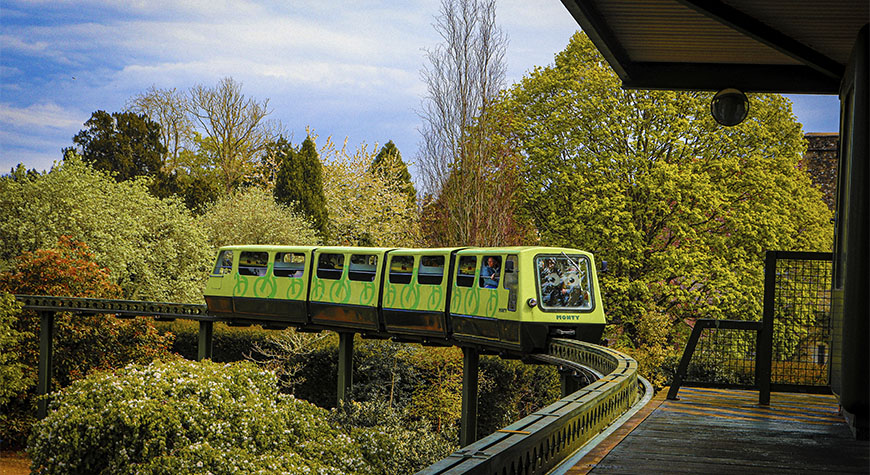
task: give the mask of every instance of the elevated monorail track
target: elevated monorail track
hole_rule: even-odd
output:
[[[562,380],[583,380],[587,385],[576,390],[563,388],[564,396],[554,403],[514,423],[467,446],[424,470],[424,474],[524,474],[547,473],[556,467],[625,414],[640,398],[643,386],[639,382],[636,360],[609,348],[577,340],[553,339],[548,344],[546,353],[526,354],[525,361],[558,366],[568,376]],[[211,335],[214,321],[232,323],[231,317],[210,315],[205,305],[123,300],[44,296],[16,295],[16,300],[26,309],[38,311],[42,317],[40,332],[40,377],[37,391],[41,394],[48,394],[51,369],[51,346],[54,313],[60,312],[112,314],[119,318],[147,316],[160,320],[188,319],[200,322],[199,358],[210,357]],[[482,347],[477,349],[497,354],[497,349]],[[44,398],[39,410],[44,411]]]

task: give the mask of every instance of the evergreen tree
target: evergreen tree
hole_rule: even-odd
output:
[[[307,137],[298,150],[294,149],[287,139],[280,138],[267,146],[267,153],[276,155],[279,167],[274,190],[274,194],[276,201],[304,215],[323,239],[327,238],[326,228],[328,223],[328,214],[324,195],[322,179],[322,167],[314,141],[311,137]]]
[[[410,203],[416,203],[416,190],[411,180],[411,176],[405,163],[402,159],[401,154],[393,142],[390,139],[382,148],[372,162],[370,171],[380,175],[386,180],[388,184],[393,185],[399,190],[408,196]]]

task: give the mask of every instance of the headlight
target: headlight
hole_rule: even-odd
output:
[[[537,306],[537,302],[535,298],[530,298],[527,300],[527,304],[528,306],[533,308]]]

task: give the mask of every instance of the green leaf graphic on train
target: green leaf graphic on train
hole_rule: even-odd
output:
[[[375,286],[374,282],[364,282],[363,285],[362,291],[361,291],[359,304],[368,306],[373,305],[376,293]]]
[[[396,304],[396,286],[389,284],[387,284],[386,292],[384,298],[384,307],[394,308]]]
[[[450,305],[450,309],[452,313],[459,313],[460,305],[461,300],[462,302],[462,292],[460,288],[454,287]]]
[[[255,279],[254,286],[254,293],[256,297],[270,298],[274,297],[277,291],[277,283],[272,270],[272,264],[270,264],[267,269],[266,273],[262,276]]]
[[[442,290],[440,286],[433,286],[431,290],[427,303],[428,305],[427,309],[432,310],[436,309],[439,305],[441,301],[442,295]]]
[[[311,291],[311,299],[318,301],[323,301],[325,290],[325,284],[323,280],[319,279],[314,279],[314,283],[313,287]]]
[[[471,290],[466,293],[465,304],[466,307],[465,312],[467,314],[477,314],[480,302],[479,292]]]
[[[302,278],[291,278],[286,293],[286,298],[289,299],[298,300],[302,299],[303,295],[302,296],[304,286]]]
[[[406,285],[402,293],[401,300],[402,308],[411,309],[417,309],[419,305],[420,297],[420,293],[419,289],[417,285]]]
[[[233,291],[233,295],[238,296],[244,296],[248,289],[249,283],[247,278],[238,274],[235,274],[235,283]]]
[[[494,317],[498,308],[498,301],[499,299],[498,292],[494,290],[490,290],[489,294],[490,294],[489,298],[486,304],[486,315],[489,316]]]
[[[340,280],[333,283],[330,288],[329,293],[329,301],[337,303],[348,303],[351,297],[350,292],[350,283],[347,281],[342,281]]]

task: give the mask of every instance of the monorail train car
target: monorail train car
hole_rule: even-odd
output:
[[[590,253],[572,249],[536,247],[410,249],[342,247],[228,246],[220,249],[204,293],[210,313],[223,316],[235,323],[256,323],[274,326],[295,326],[305,330],[355,331],[365,335],[428,343],[472,345],[491,350],[524,353],[544,350],[550,337],[564,337],[596,342],[600,339],[605,323],[594,259]]]

